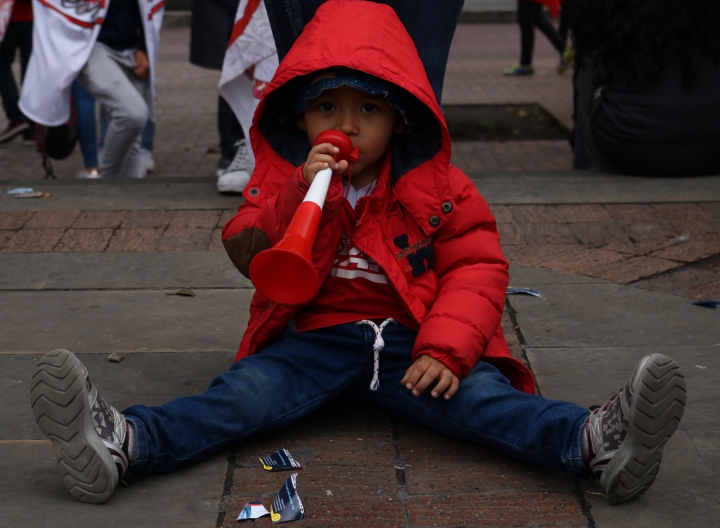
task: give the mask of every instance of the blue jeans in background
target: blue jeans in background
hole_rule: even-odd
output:
[[[371,327],[345,324],[309,332],[285,333],[259,352],[234,363],[229,371],[217,377],[204,394],[177,399],[158,407],[134,406],[124,410],[125,418],[136,427],[138,453],[129,470],[136,474],[159,474],[169,472],[185,464],[200,462],[243,440],[283,428],[334,400],[374,404],[407,422],[437,430],[456,439],[489,446],[520,460],[556,470],[584,476],[586,469],[580,446],[580,435],[589,413],[586,409],[569,402],[555,401],[517,391],[496,368],[481,360],[461,383],[458,392],[449,400],[431,398],[429,388],[417,398],[399,382],[411,364],[411,353],[417,333],[401,325],[388,325],[383,332],[385,346],[380,355],[380,386],[376,392],[369,389],[373,373],[373,345],[376,335]]]
[[[72,86],[72,93],[75,103],[78,121],[78,137],[84,162],[85,168],[98,168],[98,147],[95,108],[95,100],[85,88],[77,81],[73,81]]]

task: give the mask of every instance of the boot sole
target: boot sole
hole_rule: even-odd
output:
[[[55,350],[45,355],[39,362],[31,383],[31,405],[36,422],[55,448],[64,484],[73,496],[81,502],[98,504],[104,502],[113,494],[116,483],[117,469],[107,448],[95,431],[88,399],[89,392],[83,376],[83,370],[79,361],[71,352],[64,350]]]
[[[617,504],[629,501],[644,493],[653,482],[659,471],[664,446],[677,429],[683,415],[686,402],[686,387],[683,374],[675,361],[661,354],[652,354],[640,372],[628,418],[629,422],[627,436],[601,476],[600,483],[609,502]]]

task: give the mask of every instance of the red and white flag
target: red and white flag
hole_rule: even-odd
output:
[[[239,121],[247,139],[255,110],[266,86],[271,81],[278,66],[278,57],[265,5],[262,0],[241,0],[224,60],[219,87],[220,94],[229,104]]]

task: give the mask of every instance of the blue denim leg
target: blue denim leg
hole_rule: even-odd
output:
[[[449,400],[432,398],[428,389],[417,398],[399,383],[410,364],[410,354],[415,334],[409,328],[399,327],[387,327],[383,335],[386,345],[380,356],[380,387],[369,399],[400,419],[436,430],[455,439],[489,446],[520,460],[558,471],[568,471],[579,476],[585,472],[586,467],[581,455],[580,434],[589,411],[571,402],[549,400],[540,396],[526,394],[513,388],[505,377],[495,367],[481,360],[469,375],[461,381],[458,392]]]
[[[146,124],[141,135],[141,148],[152,152],[154,147],[155,127],[155,122],[149,119]]]
[[[378,391],[369,391],[373,370],[373,352],[374,332],[370,327],[347,324],[311,332],[283,334],[263,350],[234,364],[228,372],[216,378],[204,394],[175,400],[160,407],[133,406],[123,412],[135,427],[138,441],[138,455],[130,469],[137,474],[165,473],[187,463],[200,461],[252,435],[263,434],[286,426],[341,395],[344,399],[374,403],[406,421],[431,428],[458,439],[489,446],[521,460],[549,468],[581,475],[585,470],[580,449],[580,433],[588,411],[572,403],[550,400],[516,391],[498,370],[482,361],[462,382],[456,395],[449,401],[432,398],[427,391],[417,398],[399,383],[411,363],[410,356],[416,336],[415,332],[400,325],[388,325],[383,332],[385,346],[380,355],[380,386]]]
[[[98,155],[97,134],[95,110],[95,100],[85,88],[77,81],[73,81],[72,86],[72,92],[75,102],[78,120],[78,137],[84,162],[85,168],[98,167]]]
[[[343,325],[312,332],[283,334],[260,352],[236,362],[229,371],[215,378],[205,393],[172,401],[160,407],[133,406],[123,411],[127,419],[136,427],[138,454],[130,470],[137,474],[157,474],[169,472],[187,463],[199,462],[250,436],[269,432],[288,425],[333,399],[373,368],[367,362],[366,343],[362,329],[354,325]]]

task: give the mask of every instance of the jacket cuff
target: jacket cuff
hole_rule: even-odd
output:
[[[469,374],[484,352],[488,339],[474,327],[450,317],[430,317],[423,322],[417,336],[413,353],[413,359],[420,355],[429,355],[442,363],[461,379]]]

